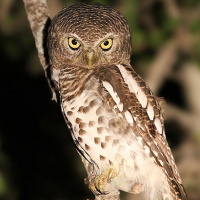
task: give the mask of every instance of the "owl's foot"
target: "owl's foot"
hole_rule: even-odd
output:
[[[109,192],[105,191],[106,185],[107,183],[111,182],[111,179],[117,176],[118,173],[117,172],[114,168],[109,168],[104,171],[104,172],[97,176],[93,179],[91,181],[89,185],[90,189],[95,195],[106,194]]]

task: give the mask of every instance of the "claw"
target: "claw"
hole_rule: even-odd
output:
[[[117,174],[118,174],[114,168],[108,168],[108,169],[104,171],[104,172],[97,176],[93,179],[92,180],[89,185],[91,191],[96,195],[105,194],[103,195],[110,193],[104,189],[106,189],[106,184],[111,182],[111,179],[117,176]]]

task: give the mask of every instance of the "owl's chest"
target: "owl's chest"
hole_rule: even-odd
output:
[[[70,101],[63,101],[62,103],[62,107],[63,111],[65,114],[71,125],[72,132],[72,136],[74,140],[78,141],[81,146],[84,146],[85,149],[88,150],[92,148],[94,144],[97,144],[102,142],[104,138],[102,137],[105,137],[109,135],[107,130],[105,129],[108,129],[109,118],[113,118],[112,114],[107,112],[107,110],[101,97],[90,91],[86,90],[85,89],[82,93],[72,100]]]
[[[105,104],[102,98],[95,93],[91,91],[85,90],[78,96],[72,100],[67,102],[68,101],[62,101],[62,109],[70,123],[72,131],[72,137],[76,144],[79,149],[85,153],[85,157],[91,162],[100,163],[106,166],[110,163],[115,161],[114,157],[120,144],[119,136],[117,133],[117,121],[121,120],[112,112],[108,108]]]
[[[89,162],[94,163],[102,170],[108,166],[114,164],[118,165],[125,159],[127,160],[127,164],[131,166],[133,165],[133,160],[129,158],[131,157],[130,150],[128,143],[131,141],[134,142],[134,135],[126,120],[119,116],[107,105],[105,103],[102,97],[91,91],[85,90],[78,96],[71,101],[62,102],[62,109],[70,123],[72,132],[72,137],[77,147],[84,155],[84,156]],[[136,142],[134,146],[134,151],[142,151],[140,146]]]

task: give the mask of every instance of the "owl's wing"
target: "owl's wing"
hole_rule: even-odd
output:
[[[154,160],[163,170],[164,174],[165,173],[172,190],[177,195],[179,199],[182,199],[182,194],[186,195],[176,166],[170,149],[166,140],[164,126],[163,118],[160,106],[157,99],[153,95],[150,89],[145,83],[130,66],[122,65],[115,65],[117,66],[102,67],[98,74],[101,86],[106,90],[108,95],[107,99],[108,104],[113,105],[113,101],[115,105],[113,108],[116,111],[114,112],[123,114],[126,119],[128,123],[135,126],[136,130],[138,130],[133,133],[138,134],[137,136],[141,138],[142,145],[148,147],[149,154]]]

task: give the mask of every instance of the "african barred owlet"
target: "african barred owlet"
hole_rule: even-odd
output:
[[[180,200],[185,198],[184,190],[170,149],[166,140],[162,114],[158,101],[144,81],[132,68],[130,64],[131,44],[131,35],[129,26],[124,16],[114,9],[100,4],[92,3],[80,3],[63,9],[52,21],[49,31],[48,38],[48,49],[51,68],[52,78],[59,93],[62,111],[78,151],[88,172],[89,187],[95,195],[111,193],[116,193],[120,190],[132,193],[138,193],[144,191],[147,200]]]

